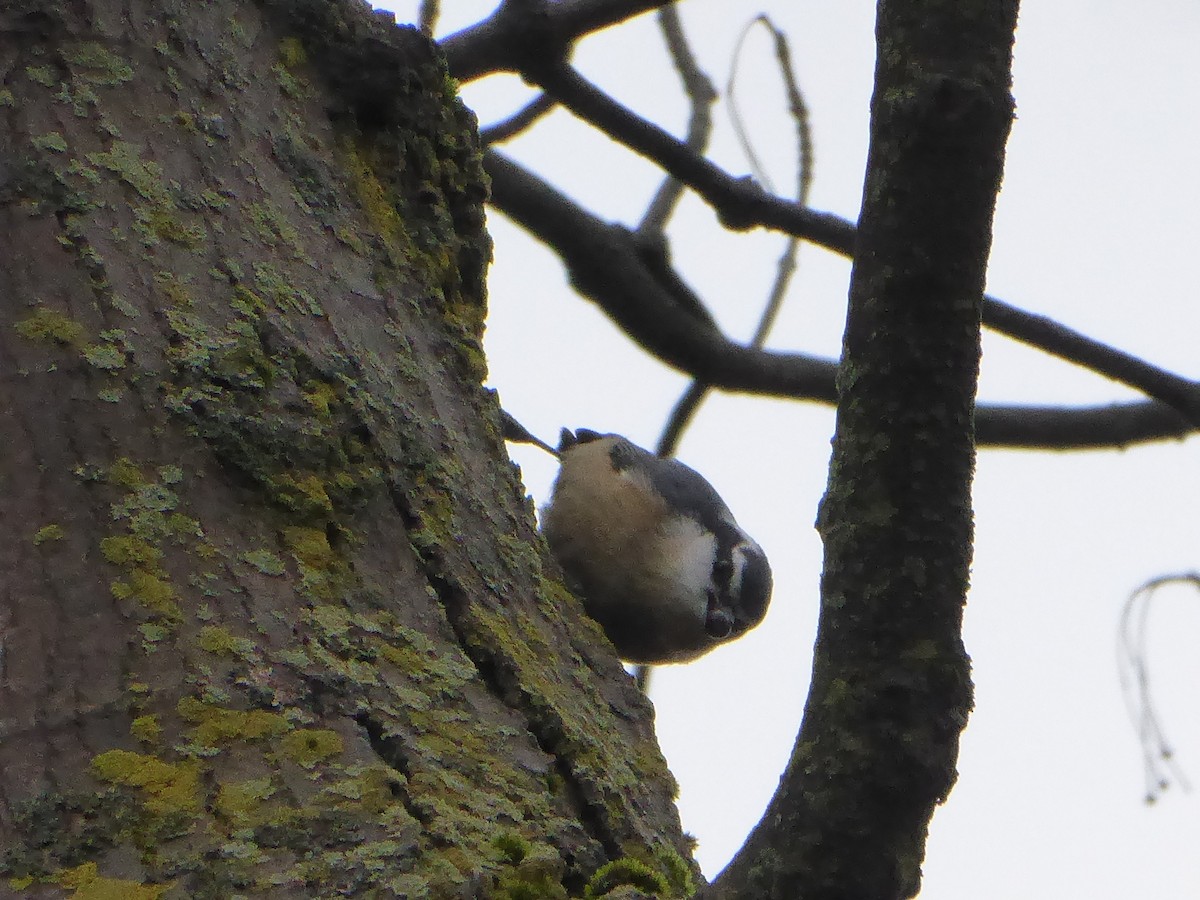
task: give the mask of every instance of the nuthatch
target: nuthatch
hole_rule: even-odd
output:
[[[574,434],[564,428],[557,452],[561,465],[550,500],[542,510],[542,527],[548,546],[589,614],[601,625],[623,660],[644,665],[689,661],[756,626],[765,615],[772,588],[772,573],[761,547],[742,530],[717,492],[700,474],[677,460],[659,457],[619,436],[580,429]]]

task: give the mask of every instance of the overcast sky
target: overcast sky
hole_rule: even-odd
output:
[[[963,737],[959,784],[931,825],[923,899],[1200,897],[1200,796],[1172,787],[1155,806],[1145,806],[1141,755],[1121,697],[1115,650],[1120,608],[1131,591],[1150,577],[1199,569],[1200,441],[1083,454],[983,451],[976,481],[977,548],[965,630],[977,688],[975,712]],[[1199,376],[1200,307],[1190,266],[1200,251],[1200,204],[1195,127],[1200,101],[1200,4],[1187,0],[1127,4],[1101,0],[1026,0],[1017,36],[1015,83],[1018,115],[1010,142],[989,273],[990,292],[1193,378]],[[652,689],[660,741],[681,786],[682,823],[699,839],[698,859],[712,878],[758,819],[776,784],[798,729],[811,663],[822,547],[812,526],[826,476],[833,411],[812,405],[718,395],[708,401],[678,454],[711,480],[771,557],[777,580],[771,612],[757,631],[695,663],[656,671]],[[555,259],[494,212],[488,351],[492,379],[507,409],[548,440],[564,425],[616,431],[650,447],[685,381],[630,345],[595,309],[572,294]],[[873,67],[873,5],[865,2],[686,0],[680,10],[705,68],[723,85],[740,27],[764,8],[788,35],[812,117],[817,152],[812,205],[854,219],[860,201]],[[603,217],[634,225],[658,182],[653,169],[561,112],[506,149]],[[783,243],[777,235],[726,235],[705,208],[691,201],[671,230],[675,262],[734,337],[749,337]],[[1148,618],[1149,661],[1161,717],[1182,769],[1199,784],[1200,595],[1181,588],[1159,592]],[[625,103],[680,134],[688,112],[648,15],[582,43],[576,65]],[[980,393],[982,401],[1079,404],[1131,399],[1132,392],[998,337],[987,336]],[[835,355],[840,342],[849,269],[847,262],[808,245],[771,346]],[[766,40],[758,34],[741,77],[745,111],[760,154],[780,191],[792,190],[794,142]],[[517,107],[529,92],[513,77],[470,84],[463,94],[485,125]],[[531,495],[545,501],[555,466],[537,451],[513,447]],[[746,172],[721,105],[711,158],[737,175]],[[441,35],[486,16],[493,1],[447,0]],[[417,4],[383,3],[409,22]]]

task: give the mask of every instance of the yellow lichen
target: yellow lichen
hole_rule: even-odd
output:
[[[118,785],[140,789],[145,795],[145,805],[149,811],[159,814],[183,812],[197,813],[201,805],[201,797],[198,765],[190,761],[172,764],[151,756],[124,750],[111,750],[97,756],[92,762],[92,772],[101,780]]]
[[[215,803],[216,812],[225,818],[233,827],[238,829],[254,827],[264,822],[279,819],[281,810],[277,808],[263,809],[263,802],[272,796],[276,790],[273,786],[270,778],[259,778],[222,784],[218,791]]]
[[[108,536],[100,541],[101,552],[107,561],[120,566],[131,567],[154,568],[162,557],[162,551],[142,539],[130,535]]]
[[[141,486],[146,481],[137,466],[127,457],[121,457],[116,460],[108,470],[108,479],[111,483],[129,488]]]
[[[254,643],[248,639],[239,637],[225,629],[217,626],[205,626],[201,630],[198,640],[199,646],[205,651],[219,655],[237,656],[244,658],[251,656],[254,651]]]
[[[50,524],[41,528],[34,534],[32,539],[34,544],[39,546],[44,543],[48,542],[61,540],[65,538],[65,532],[62,526],[57,524]]]
[[[343,740],[335,731],[320,729],[299,729],[285,735],[280,742],[280,751],[283,756],[308,769],[314,768],[319,762],[343,752]]]
[[[144,743],[153,743],[157,741],[163,729],[154,715],[144,715],[136,718],[131,722],[130,733],[138,741]]]
[[[217,747],[239,740],[256,740],[281,734],[289,728],[288,722],[281,715],[263,710],[234,710],[208,704],[191,697],[184,697],[178,703],[176,709],[182,719],[192,725],[191,735],[198,744],[207,747]]]
[[[297,476],[290,473],[282,473],[270,478],[271,487],[277,492],[278,499],[286,506],[307,517],[325,518],[333,514],[333,504],[328,494],[324,483],[318,475],[312,474]]]
[[[350,175],[358,199],[372,226],[372,230],[383,242],[391,263],[398,268],[406,265],[417,253],[411,236],[395,206],[391,194],[375,173],[372,163],[370,147],[358,146],[346,139],[342,145],[346,167]],[[436,272],[430,280],[436,280]]]
[[[283,64],[290,68],[303,64],[306,60],[306,53],[303,44],[299,38],[293,37],[287,37],[280,41],[279,48],[279,57]]]
[[[96,42],[83,42],[65,47],[61,53],[73,69],[78,71],[82,79],[93,84],[108,85],[117,85],[131,80],[134,74],[132,68],[124,61]]]
[[[283,539],[299,563],[315,568],[328,568],[338,563],[338,557],[328,542],[328,538],[324,531],[312,528],[290,527],[283,530]]]
[[[100,875],[96,863],[88,862],[74,868],[60,872],[55,879],[62,887],[74,889],[71,900],[156,900],[174,887],[174,882],[158,885],[141,883],[129,880],[107,878]]]
[[[111,592],[118,600],[133,599],[152,612],[170,619],[178,619],[182,614],[176,601],[177,596],[171,584],[158,574],[142,569],[135,569],[123,580],[114,581],[111,585]]]
[[[83,326],[58,312],[39,306],[33,314],[15,323],[13,327],[22,337],[32,341],[46,341],[69,346],[80,346],[84,341],[84,330]]]

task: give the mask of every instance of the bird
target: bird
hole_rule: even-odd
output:
[[[541,511],[541,529],[551,554],[587,613],[599,624],[623,661],[641,666],[688,662],[752,629],[764,619],[771,597],[772,572],[764,551],[738,523],[720,495],[702,475],[676,459],[659,457],[620,435],[584,429],[562,430],[557,449],[538,439],[506,413],[504,431],[506,439],[533,444],[556,456],[561,464],[549,499]]]

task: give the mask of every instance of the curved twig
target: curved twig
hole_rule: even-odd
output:
[[[485,145],[491,145],[507,141],[526,130],[557,106],[556,102],[543,92],[528,103],[510,117],[480,131],[480,140]]]
[[[1153,597],[1158,588],[1172,584],[1187,584],[1200,590],[1200,573],[1184,573],[1155,578],[1142,585],[1127,598],[1121,614],[1117,643],[1118,671],[1128,714],[1137,734],[1142,752],[1147,804],[1153,804],[1173,782],[1181,786],[1184,791],[1190,791],[1188,779],[1174,759],[1174,754],[1165,736],[1151,689],[1147,660],[1147,633],[1148,615]]]
[[[790,52],[785,35],[764,15],[759,15],[748,24],[737,44],[727,86],[730,117],[739,142],[759,181],[770,186],[770,179],[757,159],[738,110],[735,89],[736,73],[745,38],[757,23],[766,27],[772,35],[781,76],[788,96],[789,110],[797,130],[797,205],[806,207],[812,181],[812,140],[806,104],[790,61]],[[777,264],[776,275],[766,304],[749,346],[762,348],[773,327],[796,269],[800,240],[790,235]],[[673,455],[681,435],[700,407],[709,389],[703,382],[693,381],[674,405],[656,449],[660,455]]]

